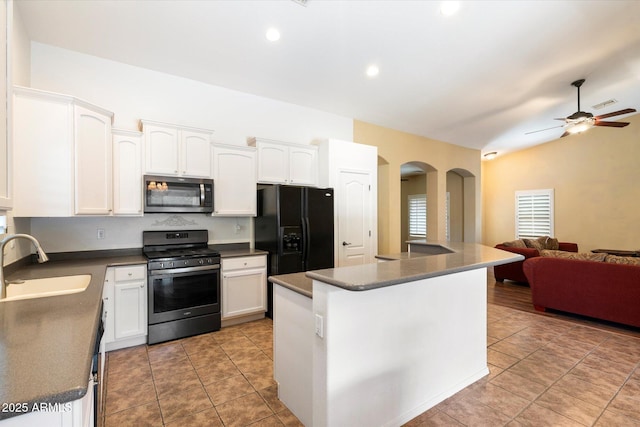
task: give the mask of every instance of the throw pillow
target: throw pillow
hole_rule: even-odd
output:
[[[505,242],[502,243],[502,245],[506,247],[521,248],[525,248],[527,247],[522,239],[517,239],[517,240]]]
[[[552,250],[558,250],[559,248],[559,242],[557,238],[554,238],[548,237],[545,244],[545,249]]]
[[[524,243],[529,248],[537,249],[535,250],[541,251],[545,249],[543,242],[542,242],[538,239],[523,239]]]
[[[609,263],[632,265],[640,266],[640,257],[628,257],[612,255],[607,255],[605,261]]]
[[[605,261],[606,254],[598,253],[579,253],[569,252],[557,250],[540,250],[540,255],[544,257],[551,257],[567,259],[589,261],[594,261],[601,262]]]

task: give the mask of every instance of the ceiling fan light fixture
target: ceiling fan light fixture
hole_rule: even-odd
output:
[[[593,126],[594,122],[593,120],[586,120],[575,124],[567,129],[567,133],[574,134],[583,132],[589,129]]]

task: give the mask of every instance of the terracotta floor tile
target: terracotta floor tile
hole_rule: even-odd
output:
[[[211,383],[205,387],[210,399],[215,406],[219,405],[245,395],[255,392],[255,390],[247,380],[241,375],[237,375],[229,378]]]
[[[212,333],[213,337],[216,341],[220,345],[238,338],[246,337],[238,326],[231,326],[223,328],[219,331]]]
[[[238,337],[223,343],[221,345],[222,348],[228,356],[232,358],[239,353],[243,353],[247,351],[259,351],[259,348],[250,340],[245,336],[241,336],[243,337]]]
[[[521,360],[516,357],[494,350],[492,347],[487,350],[487,358],[488,362],[496,366],[506,369],[512,366]]]
[[[129,369],[124,369],[113,371],[110,368],[107,372],[107,385],[110,390],[118,390],[132,385],[133,384],[137,384],[152,380],[150,365],[148,364],[134,365]]]
[[[516,334],[502,340],[491,347],[494,350],[510,355],[519,359],[523,359],[544,345],[544,342],[537,339]]]
[[[165,424],[165,427],[223,427],[222,421],[220,419],[214,407],[206,410],[189,415],[185,417],[176,419]]]
[[[443,408],[442,412],[459,422],[466,425],[484,425],[488,426],[495,425],[505,425],[511,418],[511,417],[470,397],[474,393],[472,392],[455,401]]]
[[[487,334],[492,337],[500,339],[504,339],[520,331],[526,327],[526,326],[515,324],[515,325],[508,321],[501,320],[496,322],[488,324],[488,330]]]
[[[163,419],[165,423],[180,418],[182,418],[213,407],[208,395],[202,386],[199,385],[190,389],[159,399],[159,403]]]
[[[302,423],[298,419],[296,416],[287,409],[279,412],[276,415],[286,427],[304,427]]]
[[[628,427],[640,427],[640,420],[636,420],[629,418],[622,414],[607,410],[601,416],[593,426],[600,427],[619,427],[623,426]]]
[[[284,426],[284,425],[280,419],[275,414],[271,416],[255,422],[248,425],[248,427],[280,427]]]
[[[278,392],[277,385],[274,385],[258,390],[258,392],[270,408],[276,413],[283,411],[288,408],[278,399]]]
[[[123,353],[109,352],[107,357],[109,370],[113,372],[118,372],[124,370],[128,370],[133,367],[141,367],[148,366],[149,362],[146,350],[143,352],[138,351],[131,353],[125,353],[124,350],[117,350]]]
[[[248,372],[242,373],[256,390],[260,390],[275,385],[276,383],[273,377],[273,370],[272,365],[268,367],[263,367],[259,369]]]
[[[161,399],[170,395],[177,394],[201,385],[200,379],[194,369],[185,371],[172,376],[165,376],[155,379],[154,382],[158,398]]]
[[[534,400],[546,390],[546,386],[542,384],[517,375],[508,370],[506,370],[498,376],[490,381],[491,383],[500,387],[514,394],[530,401]]]
[[[556,388],[551,388],[537,399],[535,403],[546,408],[565,416],[584,425],[592,425],[602,412],[604,408],[600,406],[593,405],[563,392]]]
[[[155,364],[173,359],[179,359],[188,356],[179,341],[165,342],[167,343],[156,344],[148,347],[148,353],[149,361],[152,365]]]
[[[627,366],[631,369],[637,365],[638,360],[640,360],[640,356],[636,356],[633,352],[626,353],[624,348],[610,348],[605,345],[608,341],[599,346],[590,353],[590,355],[618,363],[623,364]]]
[[[127,409],[144,404],[153,402],[157,400],[154,386],[152,381],[150,380],[137,384],[133,384],[129,387],[116,390],[107,389],[106,395],[105,414],[108,415]]]
[[[524,426],[533,427],[582,427],[583,425],[558,413],[534,403],[525,409],[515,420]]]
[[[190,354],[189,353],[189,358],[193,366],[197,368],[204,365],[216,363],[224,361],[230,359],[218,344],[209,347],[209,348]]]
[[[566,346],[561,343],[554,340],[548,343],[539,350],[554,357],[564,359],[574,365],[588,355],[593,348],[591,345],[585,346],[588,348],[577,346]]]
[[[224,403],[215,407],[219,415],[225,426],[244,426],[271,416],[273,412],[266,404],[263,399],[259,396],[257,392],[252,393]]]
[[[532,359],[528,358],[519,362],[508,370],[509,371],[520,376],[547,386],[551,385],[566,373],[566,369],[561,368],[554,365],[546,364],[542,364]]]
[[[154,380],[160,380],[169,377],[174,377],[178,375],[185,374],[195,369],[194,368],[187,356],[167,360],[151,365],[152,373]]]
[[[612,335],[598,347],[609,350],[613,350],[620,353],[628,355],[632,358],[636,360],[640,360],[640,338],[636,338],[627,336],[622,336],[614,334],[610,334]]]
[[[223,361],[208,365],[204,365],[196,368],[196,371],[203,385],[207,385],[213,382],[218,381],[240,374],[240,372],[232,362],[228,359]]]
[[[211,334],[203,334],[190,337],[179,340],[183,348],[188,355],[208,349],[217,344],[217,343]]]
[[[491,383],[492,382],[487,382],[476,387],[472,387],[472,391],[467,396],[500,412],[511,418],[515,416],[531,403],[530,401],[524,398],[518,396],[505,389]]]
[[[105,427],[163,427],[163,422],[158,403],[155,401],[147,404],[141,405],[109,415],[105,416]]]
[[[580,378],[572,374],[568,374],[561,378],[552,388],[560,391],[597,406],[603,408],[608,404],[618,390],[618,386],[611,386],[599,385],[587,382]]]
[[[603,372],[600,370],[587,365],[580,363],[569,372],[573,375],[587,382],[598,385],[620,387],[626,379],[626,376],[621,374],[614,374]]]
[[[262,351],[259,350],[247,356],[240,359],[232,357],[231,359],[238,369],[242,372],[262,371],[266,369],[273,371],[273,361],[265,355]]]

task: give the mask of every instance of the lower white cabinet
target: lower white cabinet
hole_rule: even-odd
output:
[[[253,314],[264,314],[267,308],[266,287],[267,278],[266,255],[252,256],[222,259],[222,320]]]
[[[133,346],[146,343],[147,337],[147,289],[146,264],[119,267],[108,267],[107,269],[103,291],[103,318],[105,330],[103,339],[107,351]]]

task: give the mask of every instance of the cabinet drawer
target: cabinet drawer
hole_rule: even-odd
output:
[[[146,279],[146,265],[135,265],[137,266],[117,267],[115,269],[115,281],[117,282],[135,280]]]
[[[225,271],[253,268],[266,267],[266,255],[261,255],[259,256],[253,256],[234,258],[226,259],[222,259],[222,270]]]

